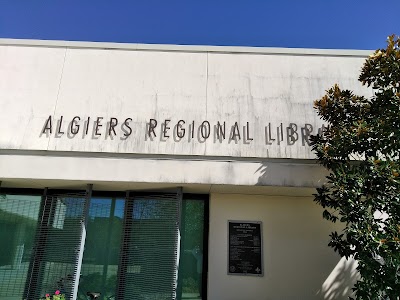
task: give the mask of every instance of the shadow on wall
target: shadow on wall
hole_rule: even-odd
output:
[[[321,298],[325,300],[342,299],[348,299],[347,297],[353,294],[351,289],[359,278],[359,276],[356,270],[357,264],[355,260],[350,258],[347,261],[343,256],[331,273],[326,279],[322,285],[321,290],[317,292],[317,295],[321,295]]]
[[[304,187],[315,187],[321,185],[326,179],[328,172],[318,164],[313,162],[311,163],[294,163],[289,161],[287,162],[262,162],[255,172],[258,176],[256,186],[269,186]]]
[[[291,283],[293,289],[302,293],[308,299],[320,299],[329,300],[348,299],[352,294],[352,288],[359,277],[356,270],[357,262],[353,259],[340,258],[328,245],[330,232],[342,230],[342,224],[338,223],[334,224],[322,218],[322,208],[314,202],[311,195],[307,196],[301,195],[289,198],[283,197],[273,205],[271,201],[269,208],[278,218],[273,222],[275,226],[269,237],[274,240],[274,244],[269,249],[271,256],[276,257],[280,255],[286,258],[276,265],[274,260],[268,263],[273,270],[278,270],[271,279],[271,283],[278,285],[280,281],[286,280]],[[259,177],[257,185],[276,185],[280,180],[280,185],[287,186],[310,187],[321,184],[325,177],[324,173],[311,168],[320,167],[316,164],[305,164],[298,168],[294,165],[287,163],[262,163],[257,170]],[[279,272],[285,269],[306,270],[300,277],[298,272]],[[292,299],[288,292],[281,289],[279,292],[285,294],[282,299]],[[297,245],[294,251],[293,244]]]

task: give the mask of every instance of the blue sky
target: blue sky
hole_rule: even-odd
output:
[[[43,39],[137,43],[210,45],[289,47],[352,49],[373,49],[385,47],[386,37],[393,33],[400,35],[400,0],[383,0],[379,1],[363,0],[281,0],[277,1],[259,0],[188,0],[184,1],[166,0],[78,0],[61,1],[55,0],[0,0],[0,38]]]

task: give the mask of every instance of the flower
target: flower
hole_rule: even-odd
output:
[[[51,295],[48,293],[45,294],[45,298],[41,298],[38,300],[65,300],[65,294],[63,294],[59,291],[61,290],[56,290],[53,295]]]

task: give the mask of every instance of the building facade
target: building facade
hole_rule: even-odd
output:
[[[325,126],[313,110],[313,102],[335,83],[366,96],[372,93],[357,81],[359,70],[370,51],[155,45],[21,40],[0,40],[0,235],[3,246],[0,252],[0,300],[35,299],[59,289],[69,299],[85,299],[87,292],[101,293],[101,299],[208,299],[212,300],[291,299],[346,299],[355,278],[355,262],[342,260],[327,246],[330,231],[340,229],[322,219],[322,211],[313,201],[314,188],[323,183],[326,171],[316,163],[309,144],[310,135],[316,134]]]

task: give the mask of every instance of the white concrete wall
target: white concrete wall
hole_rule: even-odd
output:
[[[322,210],[312,201],[312,197],[276,196],[233,194],[215,194],[211,194],[210,205],[209,262],[208,295],[210,300],[280,300],[345,299],[351,287],[351,283],[355,278],[355,262],[342,260],[327,246],[329,239],[329,233],[335,229],[331,223],[322,219]],[[227,275],[227,220],[263,221],[263,254],[265,275],[262,277]]]
[[[371,91],[362,87],[357,80],[360,68],[365,58],[366,52],[280,49],[228,48],[207,49],[171,46],[141,48],[124,46],[109,48],[96,44],[85,43],[81,46],[71,43],[34,42],[19,43],[3,41],[0,45],[0,149],[151,154],[240,157],[299,158],[313,158],[310,148],[302,139],[301,128],[308,124],[312,125],[314,134],[321,123],[312,107],[314,100],[321,97],[326,89],[337,83],[358,93],[369,95]],[[152,140],[146,137],[146,125],[151,118],[159,121],[155,131],[157,137]],[[214,126],[218,121],[226,124],[226,138],[221,141],[215,139]],[[206,120],[210,123],[212,130],[209,138],[205,140],[201,137],[201,123]],[[297,124],[297,141],[291,146],[287,128],[292,123]],[[181,139],[174,137],[178,120],[184,120],[185,136]],[[132,132],[127,139],[121,126],[127,118],[132,118],[129,122]],[[70,128],[74,116],[81,118],[77,123],[80,127],[78,134],[72,134]],[[109,136],[109,124],[112,118],[117,118],[116,135]],[[49,116],[52,121],[52,132],[43,130]],[[165,127],[170,127],[163,138],[161,127],[165,120],[171,120]],[[195,125],[192,139],[191,133],[193,120]],[[84,130],[89,117],[88,133]],[[270,129],[273,140],[267,140]],[[96,123],[100,126],[96,137]],[[232,138],[231,132],[235,133],[236,139]]]
[[[3,182],[2,187],[13,186],[19,182],[19,186],[32,187],[44,187],[59,188],[70,182],[80,182],[82,187],[89,183],[94,184],[94,190],[107,183],[107,188],[112,190],[119,189],[126,190],[133,189],[133,184],[141,183],[152,184],[172,184],[176,186],[186,186],[190,184],[238,186],[274,186],[313,187],[320,186],[326,174],[325,170],[317,164],[304,162],[267,160],[244,160],[202,159],[185,158],[177,156],[171,157],[145,157],[125,156],[121,157],[117,155],[107,156],[80,156],[69,153],[56,153],[59,155],[46,155],[46,153],[38,153],[34,156],[31,152],[0,154],[0,178]]]

